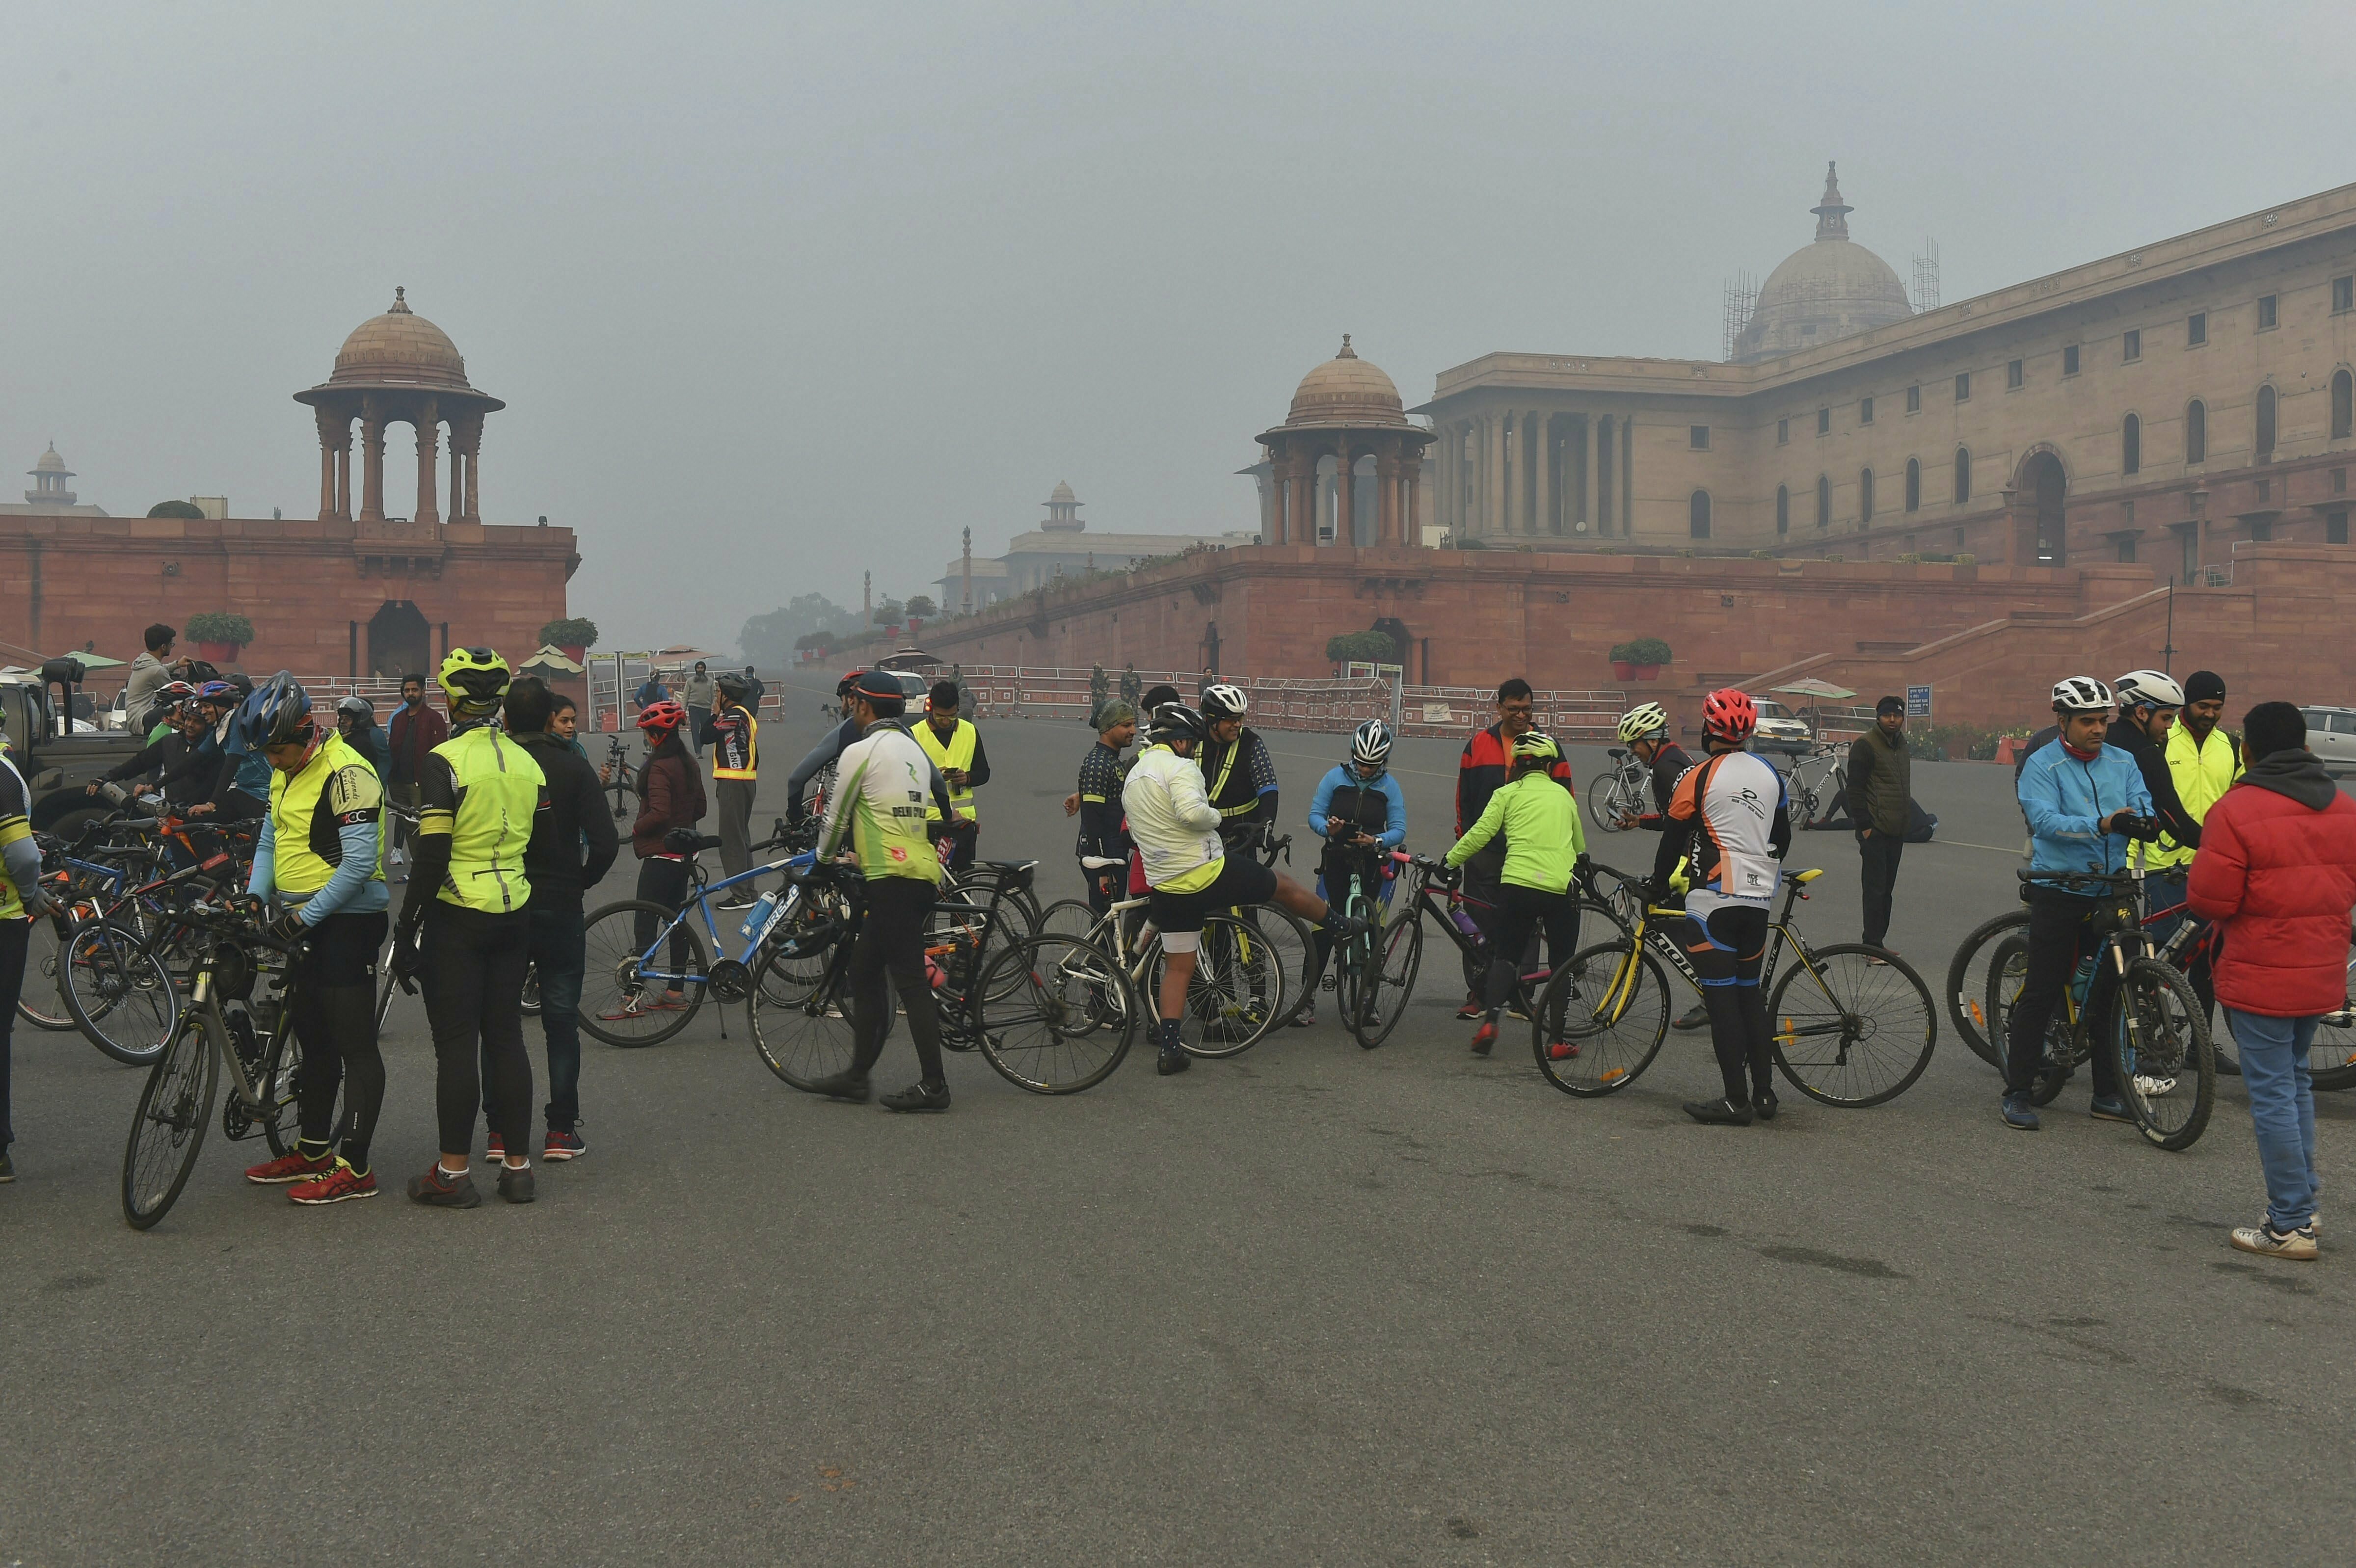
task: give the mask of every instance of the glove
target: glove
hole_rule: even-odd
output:
[[[275,942],[291,944],[307,933],[309,928],[297,912],[289,911],[271,922],[266,928],[266,934]]]
[[[396,931],[388,965],[395,977],[407,990],[420,967],[419,933],[414,926],[403,925]]]

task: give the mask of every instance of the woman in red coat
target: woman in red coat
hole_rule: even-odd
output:
[[[636,786],[642,802],[632,828],[632,848],[641,865],[636,897],[675,912],[684,902],[693,855],[670,849],[665,840],[673,830],[693,830],[707,811],[700,762],[682,743],[679,734],[687,719],[686,709],[665,699],[646,706],[636,720],[650,748]],[[636,1012],[672,1009],[684,1006],[683,982],[673,979],[660,994],[629,993],[620,1004],[622,1017]],[[683,974],[690,962],[690,949],[683,923],[669,944],[668,968],[674,975]],[[658,919],[649,912],[638,913],[634,936],[642,952],[653,941]]]
[[[2260,1254],[2305,1260],[2317,1256],[2315,1119],[2308,1056],[2321,1016],[2348,1008],[2351,908],[2356,910],[2356,801],[2344,796],[2305,745],[2306,727],[2300,710],[2286,702],[2254,706],[2245,718],[2246,774],[2211,808],[2190,871],[2188,898],[2195,913],[2225,925],[2214,983],[2237,1049],[2268,1189],[2268,1211],[2263,1225],[2234,1230],[2233,1245]]]

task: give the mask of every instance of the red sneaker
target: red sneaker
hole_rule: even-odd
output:
[[[1558,1040],[1548,1044],[1547,1053],[1550,1060],[1562,1061],[1576,1058],[1580,1053],[1580,1048],[1577,1045],[1567,1041]]]
[[[250,1168],[245,1172],[247,1180],[258,1184],[284,1184],[310,1181],[335,1171],[338,1161],[331,1152],[314,1158],[303,1154],[298,1150]]]
[[[293,1202],[310,1205],[328,1204],[354,1199],[372,1198],[378,1194],[378,1185],[373,1172],[357,1174],[348,1163],[339,1158],[335,1161],[335,1168],[320,1179],[290,1188],[288,1195]]]
[[[1485,1056],[1489,1054],[1500,1032],[1494,1021],[1484,1021],[1475,1034],[1471,1043],[1472,1052]]]
[[[496,1132],[488,1134],[487,1158],[492,1161],[504,1161],[505,1152],[502,1136]]]
[[[573,1132],[551,1129],[547,1135],[543,1151],[543,1161],[561,1162],[579,1157],[586,1152],[585,1143]]]

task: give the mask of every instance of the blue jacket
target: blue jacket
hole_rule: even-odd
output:
[[[1387,771],[1371,782],[1357,777],[1344,765],[1332,768],[1317,786],[1309,813],[1310,826],[1321,839],[1327,837],[1326,826],[1334,792],[1345,788],[1372,789],[1382,795],[1387,802],[1387,822],[1384,830],[1376,837],[1382,850],[1397,849],[1403,841],[1407,827],[1407,815],[1403,794],[1395,777]]]
[[[2143,816],[2152,815],[2153,804],[2136,761],[2123,750],[2104,744],[2091,763],[2082,763],[2057,741],[2042,747],[2029,758],[2019,777],[2018,797],[2032,837],[2032,869],[2116,872],[2126,869],[2129,839],[2124,835],[2101,833],[2100,821],[2123,808]]]

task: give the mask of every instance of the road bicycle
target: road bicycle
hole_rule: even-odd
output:
[[[1344,1025],[1361,1049],[1375,1050],[1393,1033],[1411,993],[1420,954],[1420,921],[1409,917],[1404,934],[1385,924],[1389,902],[1382,896],[1396,875],[1392,869],[1408,859],[1396,851],[1381,852],[1369,837],[1362,847],[1341,857],[1348,868],[1341,889],[1326,888],[1327,899],[1365,928],[1357,935],[1333,944],[1329,962],[1330,978]]]
[[[1625,830],[1631,818],[1642,816],[1651,805],[1649,773],[1644,763],[1624,747],[1612,747],[1609,751],[1612,765],[1590,780],[1584,801],[1589,817],[1598,831],[1608,834]]]
[[[1811,824],[1822,819],[1845,798],[1847,786],[1845,753],[1836,745],[1819,742],[1807,752],[1787,759],[1789,765],[1783,769],[1791,813],[1796,823]]]
[[[1313,1000],[1320,977],[1315,928],[1306,920],[1272,902],[1238,907],[1230,912],[1256,932],[1260,942],[1273,950],[1275,967],[1286,982],[1281,1012],[1271,1027],[1288,1027],[1297,1022]],[[1278,836],[1263,827],[1256,843],[1239,847],[1258,856],[1262,864],[1273,870],[1280,856],[1288,869],[1291,863],[1292,836]]]
[[[1139,1029],[1137,995],[1111,955],[1069,933],[1049,931],[990,945],[1005,919],[991,905],[953,897],[936,904],[925,936],[926,973],[944,1050],[980,1052],[1001,1077],[1029,1092],[1050,1095],[1077,1093],[1099,1083],[1121,1063]],[[817,862],[792,873],[759,943],[762,953],[746,1000],[748,1025],[758,1057],[777,1078],[804,1092],[851,1065],[857,1042],[851,973],[864,912],[863,884],[854,869]],[[903,1003],[893,987],[883,1034],[888,1040]]]
[[[294,1088],[302,1053],[292,1027],[297,983],[290,965],[301,944],[283,944],[266,934],[267,906],[236,893],[216,906],[198,905],[177,912],[178,921],[208,938],[195,964],[187,1008],[155,1060],[136,1104],[124,1152],[120,1197],[125,1220],[136,1229],[150,1229],[172,1208],[193,1170],[209,1126],[223,1066],[230,1075],[230,1094],[220,1115],[223,1135],[233,1141],[262,1135],[274,1156],[292,1151],[300,1134]],[[269,982],[263,996],[254,996],[258,979]]]
[[[1451,868],[1441,860],[1394,852],[1393,860],[1409,869],[1401,875],[1405,916],[1394,919],[1384,928],[1380,988],[1398,998],[1389,1004],[1393,1018],[1412,994],[1420,964],[1423,923],[1426,918],[1458,949],[1467,987],[1474,997],[1484,996],[1493,952],[1475,910],[1498,917],[1501,908],[1462,890],[1460,868]],[[1536,1019],[1538,997],[1554,971],[1543,965],[1526,973],[1517,973],[1509,1006],[1516,1015]],[[1625,933],[1626,924],[1613,909],[1594,901],[1589,889],[1580,889],[1581,923],[1592,912]]]
[[[1862,1107],[1887,1103],[1915,1083],[1929,1064],[1936,1042],[1936,1012],[1928,987],[1906,962],[1887,949],[1860,944],[1813,946],[1793,923],[1794,910],[1823,871],[1813,869],[1786,874],[1783,909],[1771,922],[1759,984],[1767,991],[1774,1061],[1783,1076],[1804,1093],[1830,1106]],[[1653,1062],[1668,1029],[1671,1004],[1666,971],[1674,969],[1698,990],[1701,981],[1677,937],[1686,911],[1641,898],[1644,882],[1606,866],[1590,865],[1600,903],[1613,901],[1600,886],[1609,878],[1640,912],[1633,932],[1583,949],[1549,981],[1534,1015],[1533,1049],[1540,1070],[1553,1085],[1574,1096],[1601,1096],[1626,1088]],[[1777,977],[1787,952],[1794,963]]]
[[[2030,1089],[2034,1104],[2048,1104],[2096,1048],[2109,1051],[2118,1090],[2144,1137],[2163,1149],[2182,1150],[2199,1140],[2211,1114],[2217,1067],[2205,1012],[2184,973],[2164,955],[2184,955],[2215,940],[2215,927],[2183,926],[2167,947],[2154,941],[2140,912],[2142,872],[2132,866],[2117,873],[2019,870],[2020,880],[2089,895],[2097,947],[2079,966],[2047,1031],[2047,1057]],[[2029,944],[2025,932],[1999,940],[1988,965],[1986,997],[1994,1037],[1999,1040],[2028,975]],[[2110,1005],[2100,1019],[2090,1017],[2091,980],[2104,968],[2112,979]]]

